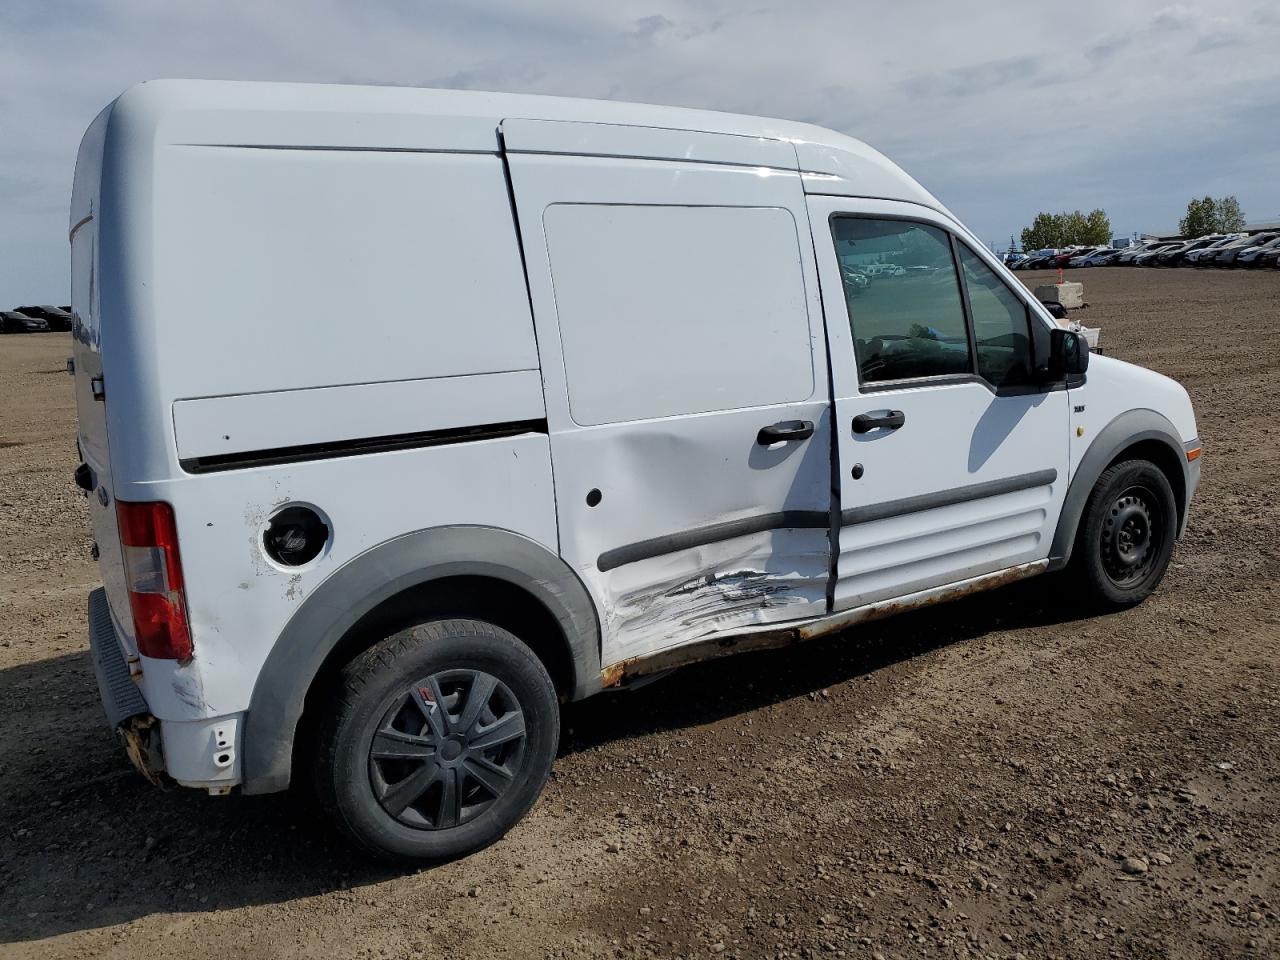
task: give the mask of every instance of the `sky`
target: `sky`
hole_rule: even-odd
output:
[[[931,0],[799,0],[734,4],[717,0],[646,0],[443,3],[418,0],[236,0],[0,0],[0,306],[69,301],[68,207],[75,155],[82,132],[101,108],[136,81],[165,77],[281,80],[449,87],[631,100],[775,116],[817,123],[860,138],[891,156],[984,239],[1002,246],[1041,210],[1106,209],[1116,234],[1174,229],[1192,196],[1235,194],[1250,221],[1280,219],[1280,5],[1273,0],[1075,0],[1071,3]]]

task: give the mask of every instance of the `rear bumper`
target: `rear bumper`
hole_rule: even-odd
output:
[[[104,590],[100,588],[90,593],[88,605],[90,647],[100,695],[109,725],[122,738],[126,752],[134,765],[147,779],[158,783],[160,773],[165,772],[180,784],[222,793],[239,783],[238,734],[242,714],[186,722],[157,720],[151,713],[137,681],[133,678],[121,648]]]
[[[88,623],[91,655],[101,700],[110,728],[120,736],[127,755],[134,766],[149,781],[158,784],[163,765],[158,726],[129,668],[121,648],[104,589],[100,588],[91,592],[88,601]]]

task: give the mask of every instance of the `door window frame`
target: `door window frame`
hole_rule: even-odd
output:
[[[1037,337],[1035,324],[1037,318],[1028,299],[1017,291],[966,241],[944,222],[903,214],[833,211],[828,216],[828,234],[834,249],[836,244],[835,221],[839,219],[885,220],[909,223],[940,230],[947,236],[960,296],[969,349],[970,372],[904,378],[868,383],[864,382],[856,355],[856,336],[854,310],[844,289],[843,275],[839,280],[846,318],[855,352],[854,363],[860,394],[874,394],[921,387],[966,383],[979,383],[997,396],[1022,396],[1050,392],[1067,386],[1062,382],[1034,383],[1003,387],[994,384],[979,372],[976,335],[968,289],[959,255],[960,244],[991,270],[1009,293],[1023,306],[1034,371],[1041,343],[1048,344],[1047,328],[1042,337]]]

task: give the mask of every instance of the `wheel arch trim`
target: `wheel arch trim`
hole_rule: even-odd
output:
[[[1077,532],[1088,498],[1101,474],[1126,450],[1141,443],[1154,441],[1167,447],[1171,460],[1179,463],[1182,473],[1181,491],[1175,484],[1174,496],[1180,498],[1178,536],[1184,532],[1189,511],[1188,506],[1199,477],[1199,462],[1188,463],[1186,457],[1187,443],[1180,439],[1172,423],[1162,414],[1150,409],[1134,409],[1120,414],[1098,433],[1083,456],[1070,481],[1050,550],[1050,569],[1059,569],[1066,566],[1070,559]]]
[[[248,794],[276,792],[289,787],[297,728],[308,692],[326,659],[350,629],[378,605],[410,589],[445,577],[478,576],[503,581],[524,590],[544,605],[560,627],[572,668],[571,699],[580,699],[600,689],[600,626],[594,603],[584,585],[565,561],[542,545],[518,533],[494,527],[459,525],[432,528],[405,534],[366,550],[339,568],[307,597],[280,633],[256,679],[241,737],[243,791]]]

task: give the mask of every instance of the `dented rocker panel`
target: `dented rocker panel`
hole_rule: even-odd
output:
[[[777,649],[838,632],[856,624],[880,619],[998,588],[1044,572],[1048,566],[1048,559],[1023,564],[944,586],[927,589],[896,599],[871,603],[832,615],[786,625],[720,635],[665,651],[631,658],[607,665],[601,672],[602,688],[616,688],[632,680],[651,676],[677,667],[738,653]]]

